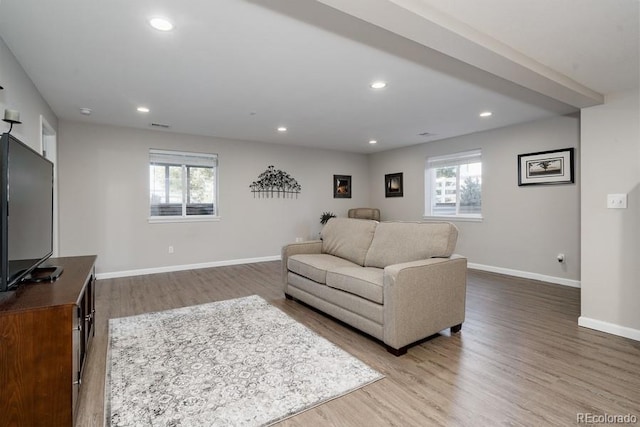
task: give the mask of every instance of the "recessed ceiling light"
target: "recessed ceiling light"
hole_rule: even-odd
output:
[[[286,132],[287,130],[287,128],[282,126],[280,127],[278,127],[277,130],[279,132]]]
[[[173,28],[173,24],[168,20],[165,18],[157,17],[149,20],[149,24],[154,28],[160,31],[171,31]]]
[[[484,111],[486,112],[482,112],[478,115],[481,117],[483,117],[483,118],[492,116],[493,113],[490,111]]]
[[[371,83],[370,87],[374,89],[381,89],[386,87],[387,83],[383,81],[376,81],[372,83]]]
[[[377,140],[371,140],[370,139],[369,144],[373,144],[372,145],[377,143]]]
[[[146,113],[150,112],[149,108],[145,107],[139,107],[138,106],[137,111],[142,113]]]

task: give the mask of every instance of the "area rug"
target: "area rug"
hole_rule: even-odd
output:
[[[313,332],[258,296],[242,298],[110,320],[105,389],[105,418],[107,426],[254,426],[269,425],[362,387],[382,378],[381,374]]]

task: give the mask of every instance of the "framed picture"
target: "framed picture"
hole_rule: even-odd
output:
[[[396,173],[392,174],[385,174],[385,197],[403,197],[403,173]]]
[[[334,198],[351,198],[351,175],[333,175],[333,190]]]
[[[565,184],[574,183],[574,148],[563,149],[518,155],[518,186],[533,185]]]

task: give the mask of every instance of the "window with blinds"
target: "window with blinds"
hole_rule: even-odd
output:
[[[207,154],[151,149],[149,153],[150,199],[150,218],[204,218],[217,216],[217,171],[218,161],[217,154]]]
[[[481,218],[482,212],[482,165],[481,150],[478,149],[444,156],[429,157],[426,162],[425,177],[425,216]]]

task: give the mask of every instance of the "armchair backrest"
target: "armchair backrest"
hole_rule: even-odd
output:
[[[364,219],[368,219],[373,220],[380,221],[380,210],[376,208],[353,208],[348,210],[348,218]]]

